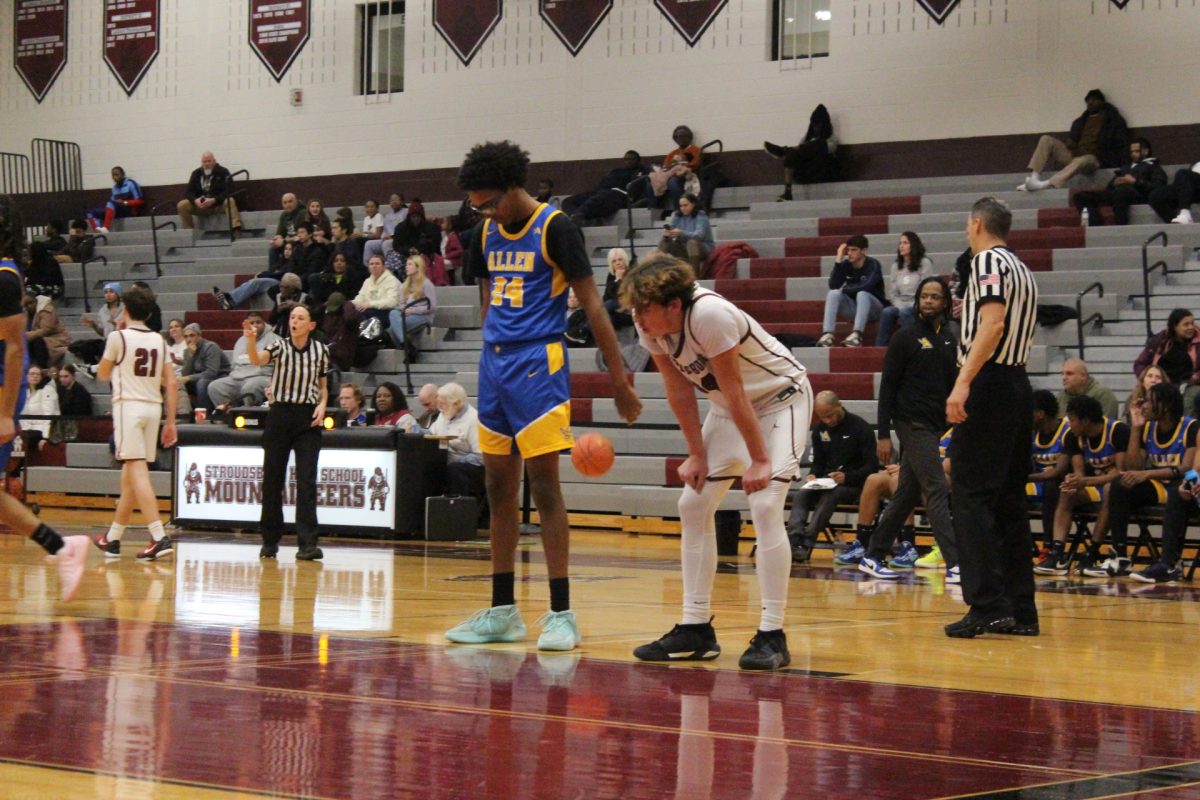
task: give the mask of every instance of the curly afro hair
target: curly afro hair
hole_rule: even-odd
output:
[[[512,142],[506,140],[499,142],[488,142],[476,145],[468,152],[458,173],[457,180],[459,187],[465,191],[496,190],[506,190],[525,185],[530,161],[528,153]]]

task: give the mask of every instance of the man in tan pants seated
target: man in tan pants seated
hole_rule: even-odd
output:
[[[1015,188],[1021,191],[1037,191],[1049,188],[1063,188],[1072,176],[1078,173],[1090,174],[1102,167],[1118,167],[1128,148],[1129,133],[1126,122],[1115,106],[1108,104],[1102,91],[1092,88],[1085,97],[1086,111],[1072,123],[1068,139],[1065,143],[1049,135],[1042,135],[1029,163],[1030,176]],[[1052,165],[1059,170],[1048,180],[1041,180],[1040,173]]]
[[[194,229],[194,215],[229,214],[234,235],[239,237],[241,230],[241,222],[235,199],[229,195],[232,188],[229,170],[218,163],[212,152],[207,151],[202,154],[200,167],[193,171],[190,177],[185,198],[178,202],[177,207],[183,229]]]

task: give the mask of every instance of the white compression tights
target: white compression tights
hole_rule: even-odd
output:
[[[707,622],[711,616],[711,599],[717,559],[715,528],[715,512],[731,484],[730,480],[707,481],[698,494],[690,487],[685,487],[678,503],[682,530],[681,554],[684,588],[683,624],[697,624]],[[762,601],[760,630],[776,630],[782,628],[791,566],[791,551],[784,524],[784,507],[789,483],[773,480],[767,488],[747,496],[757,537],[756,565]]]

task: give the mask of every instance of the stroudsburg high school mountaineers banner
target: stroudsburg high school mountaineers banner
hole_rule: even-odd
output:
[[[311,0],[250,0],[249,45],[275,79],[279,83],[310,38]]]
[[[14,7],[14,68],[39,104],[42,101],[67,62],[67,48],[68,32],[67,25],[68,5],[67,0],[16,0]]]
[[[694,46],[703,34],[727,4],[727,0],[655,0],[655,4],[690,46]]]
[[[433,0],[433,19],[435,28],[455,53],[464,65],[468,65],[483,43],[502,18],[502,0]]]
[[[159,34],[161,17],[159,0],[105,0],[103,18],[103,44],[104,60],[128,96],[133,93],[155,59],[159,51]]]
[[[958,4],[960,0],[918,0],[919,3],[926,11],[939,25],[944,24],[945,20],[948,16]]]
[[[568,49],[573,57],[577,55],[612,8],[612,0],[540,0],[540,14],[547,24]]]

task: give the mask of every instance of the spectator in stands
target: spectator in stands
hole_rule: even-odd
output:
[[[1133,364],[1134,374],[1140,374],[1147,366],[1154,365],[1161,367],[1170,382],[1187,387],[1200,383],[1200,333],[1191,310],[1176,307],[1169,315],[1166,327],[1151,337]]]
[[[55,221],[46,222],[44,237],[42,241],[47,251],[60,263],[68,263],[71,259],[66,255],[67,241],[63,234],[63,226],[61,222]]]
[[[201,157],[201,166],[192,172],[187,186],[185,198],[178,202],[177,207],[182,229],[195,229],[194,216],[198,215],[205,216],[228,213],[231,220],[231,226],[235,237],[240,236],[242,228],[240,216],[235,199],[229,195],[232,188],[229,170],[217,162],[212,152],[205,151]]]
[[[315,275],[323,271],[329,260],[329,250],[326,244],[320,241],[315,234],[313,225],[308,222],[304,222],[297,226],[296,240],[296,248],[293,257],[295,264],[295,271],[303,279],[307,280],[309,276]]]
[[[343,206],[337,210],[330,224],[340,219],[344,222],[343,226],[347,233],[347,237],[356,237],[357,233],[354,226],[353,211],[351,208]]]
[[[585,225],[596,220],[603,220],[626,206],[626,189],[633,180],[649,175],[650,168],[642,162],[640,154],[636,151],[630,150],[624,154],[621,166],[611,170],[602,177],[594,189],[567,197],[563,200],[562,209],[578,225]]]
[[[1093,527],[1091,544],[1080,565],[1080,572],[1086,577],[1122,577],[1130,575],[1132,560],[1128,557],[1127,534],[1130,517],[1134,511],[1170,502],[1170,498],[1177,497],[1184,473],[1195,463],[1197,438],[1200,423],[1184,414],[1183,400],[1179,392],[1169,384],[1157,384],[1150,390],[1148,402],[1130,409],[1131,433],[1124,469],[1118,478],[1107,485],[1109,518],[1112,552],[1106,559],[1102,553],[1104,530]]]
[[[1072,398],[1086,395],[1094,398],[1100,403],[1104,417],[1116,420],[1119,416],[1118,402],[1113,392],[1090,376],[1086,362],[1078,358],[1068,358],[1064,363],[1061,370],[1063,391],[1057,397],[1060,409],[1065,409]]]
[[[110,198],[104,208],[93,209],[86,212],[86,218],[91,228],[98,233],[108,233],[114,219],[127,217],[131,215],[145,203],[141,187],[136,181],[127,177],[123,168],[115,165],[111,170],[113,185]]]
[[[378,384],[372,399],[372,405],[375,411],[375,415],[373,425],[410,429],[415,420],[409,410],[406,396],[397,384],[388,381]]]
[[[59,318],[57,311],[51,299],[47,296],[28,293],[24,296],[23,303],[27,316],[27,342],[30,361],[43,369],[60,366],[71,343],[71,336]]]
[[[460,237],[453,229],[453,217],[444,217],[439,220],[438,225],[441,231],[440,253],[443,259],[443,266],[448,285],[455,285],[459,283],[458,270],[462,267],[463,249]]]
[[[822,348],[834,345],[834,330],[839,317],[853,319],[853,330],[841,343],[849,348],[862,346],[864,332],[868,322],[878,318],[886,302],[882,269],[880,262],[866,254],[870,243],[864,235],[852,235],[837,249],[836,261],[828,281],[829,291],[826,299],[822,335],[816,344]]]
[[[23,272],[26,289],[36,295],[46,296],[56,300],[64,296],[65,284],[60,262],[52,255],[43,242],[35,241],[29,246],[29,261]]]
[[[106,338],[112,332],[123,322],[125,311],[120,297],[121,285],[118,281],[105,284],[103,294],[104,304],[95,317],[86,314],[80,317],[80,321],[94,331],[99,338],[76,341],[70,344],[68,349],[79,361],[87,365],[94,365],[98,363],[102,355]],[[87,370],[91,374],[95,375],[92,370]]]
[[[818,420],[812,431],[812,462],[810,474],[790,490],[791,509],[786,528],[794,552],[799,547],[811,551],[820,533],[828,527],[831,518],[838,505],[857,503],[866,478],[880,469],[876,453],[877,442],[873,428],[860,417],[846,411],[836,393],[822,390],[815,399],[815,414]],[[871,534],[870,526],[859,525],[857,540],[839,554],[839,564],[857,564],[866,553],[866,546]],[[830,479],[836,485],[832,488],[820,489],[807,486],[816,479]]]
[[[688,177],[699,171],[702,159],[701,149],[694,142],[694,134],[688,125],[677,125],[673,132],[672,139],[676,146],[663,159],[662,170],[670,175],[666,183],[667,209],[676,209],[687,188]],[[691,190],[694,195],[699,193],[698,187]]]
[[[1037,191],[1049,188],[1064,188],[1071,177],[1078,173],[1090,174],[1101,168],[1119,167],[1128,149],[1129,132],[1126,122],[1116,107],[1108,103],[1103,92],[1092,88],[1085,97],[1086,110],[1072,124],[1066,143],[1048,135],[1042,135],[1028,165],[1031,173],[1017,189],[1023,191]],[[1062,168],[1048,180],[1042,181],[1039,173],[1051,165]]]
[[[1153,190],[1166,185],[1166,174],[1152,153],[1151,145],[1146,138],[1138,138],[1131,143],[1129,148],[1130,162],[1118,169],[1104,190],[1086,190],[1075,193],[1072,199],[1075,209],[1088,212],[1089,225],[1104,225],[1103,218],[1100,212],[1100,206],[1112,206],[1114,220],[1117,225],[1128,225],[1130,220],[1130,206],[1147,203],[1150,194]]]
[[[924,496],[939,555],[947,566],[947,581],[958,581],[957,554],[949,504],[949,489],[939,450],[940,441],[949,426],[945,414],[946,402],[957,378],[958,334],[956,326],[949,320],[949,287],[940,277],[927,277],[916,288],[919,316],[913,325],[898,332],[887,349],[879,393],[877,454],[881,462],[890,463],[893,455],[891,436],[893,423],[901,444],[899,485],[871,538],[868,555],[861,560],[860,569],[876,578],[898,579],[895,568],[912,569],[919,557],[912,539],[902,539],[899,555],[888,565],[886,560],[904,522]]]
[[[205,408],[211,412],[213,408],[208,391],[209,384],[229,374],[231,368],[229,360],[222,348],[214,342],[203,338],[201,327],[196,323],[185,325],[184,337],[186,344],[183,367],[178,381],[183,384],[192,404],[193,408]]]
[[[178,318],[172,318],[169,322],[167,328],[167,352],[175,371],[177,377],[181,374],[185,357],[187,345],[184,335],[184,321]]]
[[[384,268],[383,259],[378,256],[371,256],[368,267],[369,275],[353,300],[353,304],[362,314],[364,318],[377,317],[386,328],[389,314],[400,305],[400,282],[393,274]]]
[[[334,253],[327,268],[319,274],[309,277],[309,295],[314,303],[324,304],[333,292],[338,292],[347,297],[356,297],[367,277],[366,271],[356,264],[352,264],[344,253]]]
[[[482,220],[482,214],[471,205],[469,195],[464,197],[457,212],[451,216],[452,229],[463,242],[463,236],[474,228]]]
[[[927,256],[925,247],[919,236],[915,232],[907,231],[900,236],[896,258],[891,267],[890,275],[885,284],[885,294],[888,304],[881,309],[876,346],[887,346],[896,328],[911,325],[917,319],[916,288],[927,278],[933,276],[933,263]]]
[[[539,204],[544,203],[550,203],[553,198],[554,182],[546,177],[538,181],[537,194],[533,197]]]
[[[427,383],[420,388],[417,398],[421,411],[417,416],[417,423],[421,428],[430,429],[433,423],[439,415],[438,398],[438,385],[431,383]]]
[[[448,453],[445,493],[451,495],[476,497],[480,505],[479,521],[486,525],[488,506],[484,481],[483,455],[479,442],[479,427],[477,411],[468,402],[465,390],[460,384],[450,382],[437,389],[437,404],[439,415],[428,429],[433,435],[452,437],[447,441]]]
[[[268,264],[270,271],[280,271],[278,263],[283,256],[285,247],[288,243],[295,240],[297,227],[304,219],[307,211],[301,207],[297,197],[294,193],[288,192],[282,196],[281,201],[282,209],[268,255]]]
[[[315,238],[323,243],[328,243],[332,238],[331,221],[324,211],[321,201],[314,199],[309,199],[303,221],[311,226],[311,232]]]
[[[1169,383],[1165,373],[1162,368],[1156,365],[1151,365],[1146,367],[1138,377],[1136,384],[1127,399],[1125,406],[1126,411],[1123,419],[1128,423],[1130,419],[1131,411],[1136,407],[1140,408],[1147,401],[1151,387],[1163,383]]]
[[[373,199],[369,199],[365,201],[364,207],[365,211],[361,229],[361,235],[364,239],[371,240],[375,240],[380,239],[383,233],[384,219],[383,215],[380,213],[378,203]]]
[[[207,385],[208,405],[218,411],[227,411],[234,406],[261,406],[266,401],[266,391],[270,384],[274,366],[271,362],[261,367],[251,363],[248,356],[248,340],[243,334],[235,343],[233,350],[232,367],[228,375],[212,381]],[[266,324],[261,313],[254,311],[244,317],[256,329],[258,346],[264,349],[280,339],[273,331],[266,330]]]
[[[298,305],[307,304],[308,298],[304,293],[301,278],[296,273],[286,273],[280,280],[279,291],[273,308],[268,318],[268,322],[276,334],[282,338],[290,336],[289,325],[290,312]]]
[[[776,201],[792,201],[792,182],[806,184],[832,181],[836,176],[837,169],[836,154],[837,144],[834,134],[831,118],[825,106],[821,103],[812,111],[808,128],[799,145],[795,147],[780,146],[769,142],[764,142],[764,149],[771,155],[784,162],[784,190]]]
[[[1044,546],[1038,557],[1043,559],[1050,554],[1052,549],[1055,511],[1059,501],[1060,483],[1071,468],[1070,459],[1065,452],[1065,439],[1069,432],[1068,420],[1060,416],[1060,406],[1053,393],[1047,390],[1036,390],[1033,395],[1033,416],[1032,469],[1026,483],[1026,497],[1032,507],[1040,512]]]
[[[629,255],[623,248],[613,248],[607,252],[608,273],[603,294],[603,303],[615,330],[631,327],[633,323],[632,317],[629,312],[622,309],[619,299],[619,285],[629,266]]]
[[[409,204],[407,217],[394,231],[392,242],[392,250],[405,258],[414,251],[428,257],[437,254],[440,248],[441,234],[436,225],[426,219],[424,207],[418,199]]]
[[[1070,472],[1062,479],[1054,520],[1053,541],[1050,552],[1041,557],[1034,569],[1037,574],[1066,575],[1069,569],[1070,555],[1065,552],[1065,544],[1076,509],[1083,505],[1099,504],[1099,516],[1095,524],[1101,531],[1107,528],[1109,494],[1103,490],[1105,486],[1118,478],[1125,468],[1125,459],[1130,437],[1130,427],[1118,419],[1110,418],[1105,414],[1099,401],[1088,395],[1079,395],[1072,398],[1066,405],[1070,433],[1066,436],[1063,452],[1070,460]]]
[[[34,365],[27,370],[28,395],[22,415],[21,430],[25,435],[28,451],[43,450],[50,439],[54,420],[40,420],[26,419],[30,416],[59,416],[60,412],[57,388],[53,379],[38,366]]]
[[[423,255],[411,255],[406,262],[406,276],[399,288],[399,307],[389,312],[389,334],[397,348],[404,349],[413,356],[416,351],[415,347],[406,348],[408,334],[422,326],[431,325],[436,309],[436,288],[427,276],[427,262]]]
[[[567,322],[564,337],[569,348],[595,346],[594,336],[586,316],[586,312],[575,293],[572,286],[568,291],[566,316]]]
[[[697,275],[705,258],[715,245],[711,228],[707,215],[700,207],[698,197],[691,193],[685,193],[678,199],[678,210],[665,225],[664,233],[658,244],[658,249],[662,252],[688,261]]]
[[[363,257],[364,262],[369,262],[370,256],[377,255],[386,259],[387,254],[393,251],[392,241],[396,228],[407,219],[408,211],[403,195],[394,192],[390,197],[388,209],[384,212],[382,230],[378,238],[371,239],[365,243]]]
[[[1190,207],[1200,195],[1200,162],[1196,162],[1190,167],[1176,171],[1171,184],[1154,190],[1147,201],[1163,221],[1172,223],[1189,224],[1193,222]]]
[[[68,364],[59,369],[58,376],[58,395],[60,414],[64,417],[93,415],[93,400],[90,393],[77,379],[77,372],[75,366]],[[78,437],[78,420],[63,419],[61,433],[63,441],[75,441]]]
[[[243,307],[253,299],[277,289],[283,276],[298,269],[295,258],[295,249],[301,245],[286,240],[282,249],[282,254],[275,262],[273,267],[258,274],[253,278],[234,288],[229,292],[223,292],[217,287],[212,287],[212,294],[223,310],[231,310]]]
[[[358,385],[351,382],[346,382],[341,384],[338,397],[339,408],[347,415],[346,427],[363,427],[368,425],[368,415],[365,408],[365,400],[362,390]]]
[[[346,301],[346,295],[338,291],[334,291],[324,301],[324,312],[321,316],[320,329],[325,337],[332,364],[340,371],[349,371],[355,367],[359,341],[359,325],[362,319],[360,312],[350,303]]]
[[[92,257],[95,253],[95,238],[87,230],[86,224],[81,220],[71,220],[65,253],[54,256],[61,263],[81,263]]]
[[[330,248],[330,261],[335,254],[345,255],[351,265],[358,265],[360,256],[359,242],[353,235],[352,221],[340,216],[335,216],[331,224],[333,233]]]
[[[163,328],[162,313],[153,290],[146,281],[138,280],[132,281],[132,286],[143,289],[149,293],[151,300],[151,309],[147,318],[144,322],[146,327],[153,332],[161,333]]]

